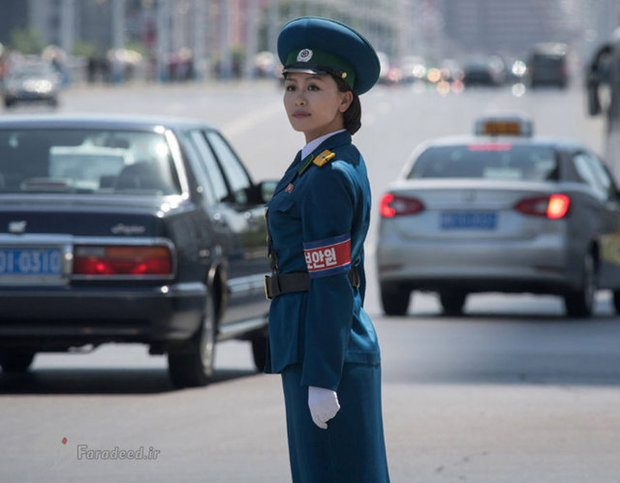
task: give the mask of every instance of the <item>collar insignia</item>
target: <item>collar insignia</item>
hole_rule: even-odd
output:
[[[311,164],[314,164],[320,167],[324,165],[330,161],[335,157],[335,153],[328,150],[323,150],[320,154],[316,156],[310,155],[304,159],[301,166],[298,170],[298,176],[302,175]]]

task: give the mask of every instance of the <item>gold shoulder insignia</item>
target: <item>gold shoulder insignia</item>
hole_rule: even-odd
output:
[[[335,156],[335,153],[328,150],[325,150],[319,154],[313,161],[314,164],[320,167],[331,161]]]

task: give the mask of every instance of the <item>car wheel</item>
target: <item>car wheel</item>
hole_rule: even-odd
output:
[[[31,365],[36,354],[32,352],[14,352],[4,352],[0,354],[0,365],[2,368],[3,372],[18,373],[23,373],[27,371]]]
[[[445,315],[463,315],[463,308],[466,302],[467,294],[464,292],[456,290],[450,291],[443,291],[439,293],[439,297],[442,308]]]
[[[265,367],[266,363],[267,352],[268,336],[268,332],[266,331],[252,338],[251,342],[253,359],[255,366],[258,371],[263,371]]]
[[[407,289],[397,286],[381,286],[381,298],[383,309],[386,315],[395,316],[401,316],[406,314],[409,306],[411,292]]]
[[[596,290],[596,272],[594,258],[590,252],[584,258],[582,271],[583,277],[582,287],[578,290],[572,291],[564,295],[564,301],[567,315],[571,317],[587,317],[591,316],[593,312]]]
[[[204,309],[201,326],[197,332],[190,340],[168,352],[168,362],[169,374],[172,382],[177,388],[203,386],[209,383],[213,376],[214,370],[216,335],[217,328],[214,305],[208,296]]]

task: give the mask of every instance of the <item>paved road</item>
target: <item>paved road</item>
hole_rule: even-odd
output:
[[[565,320],[560,300],[550,297],[482,295],[470,297],[464,318],[442,318],[434,295],[415,295],[408,317],[388,318],[381,316],[373,270],[374,223],[367,243],[369,284],[367,307],[376,324],[383,351],[384,410],[389,462],[393,482],[584,482],[620,482],[620,326],[605,292],[599,295],[596,317],[590,320]],[[4,443],[0,458],[0,481],[150,481],[289,482],[283,407],[279,377],[254,373],[247,343],[228,342],[218,346],[216,382],[205,388],[177,391],[168,382],[163,357],[149,357],[144,347],[109,345],[87,355],[40,355],[29,378],[21,380],[0,375],[0,429]],[[601,122],[585,118],[581,91],[540,91],[515,98],[508,89],[471,91],[445,97],[411,88],[378,88],[363,98],[364,127],[355,138],[368,162],[375,200],[399,170],[414,145],[428,137],[469,131],[475,117],[487,111],[518,109],[532,115],[540,133],[578,137],[598,150],[601,145]],[[66,93],[61,112],[161,113],[206,119],[224,129],[257,179],[277,178],[303,140],[288,129],[276,84],[252,84],[75,88]],[[130,450],[152,459],[127,459]],[[92,459],[97,451],[115,460]],[[40,110],[34,106],[20,109],[21,113]]]

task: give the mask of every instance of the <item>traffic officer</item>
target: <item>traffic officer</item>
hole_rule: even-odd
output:
[[[281,373],[285,401],[290,463],[294,482],[364,482],[381,483],[389,481],[383,430],[381,400],[380,352],[374,326],[363,308],[365,285],[363,244],[368,230],[371,208],[370,187],[363,158],[350,139],[361,125],[361,108],[358,95],[368,91],[378,79],[379,61],[373,48],[365,38],[344,24],[326,18],[306,17],[294,20],[283,27],[278,39],[278,55],[284,66],[285,85],[284,102],[286,112],[293,129],[304,133],[306,144],[282,177],[267,207],[267,218],[272,275],[266,278],[266,292],[271,301],[269,324],[269,350],[266,373]]]

